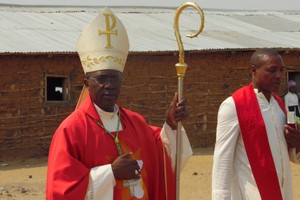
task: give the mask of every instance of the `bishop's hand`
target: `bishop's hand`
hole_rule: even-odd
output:
[[[181,100],[178,104],[178,93],[176,92],[170,105],[166,122],[174,131],[175,129],[176,131],[178,122],[182,122],[188,119],[187,100],[185,99]]]
[[[140,178],[140,168],[137,161],[132,159],[131,160],[132,154],[133,153],[126,153],[116,158],[111,165],[112,165],[112,169],[115,179],[127,180],[132,179],[136,179]]]

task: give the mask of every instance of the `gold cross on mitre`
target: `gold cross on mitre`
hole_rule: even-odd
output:
[[[111,44],[111,39],[110,35],[113,34],[113,35],[117,35],[117,30],[114,30],[114,29],[116,25],[116,18],[110,13],[103,13],[103,14],[105,17],[106,26],[106,30],[100,30],[99,28],[98,33],[100,37],[102,34],[106,34],[107,36],[107,45],[104,47],[109,48],[113,48]],[[112,19],[112,24],[110,24],[110,20],[108,19]]]

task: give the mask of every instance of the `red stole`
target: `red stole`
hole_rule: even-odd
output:
[[[251,168],[252,172],[262,199],[265,200],[282,200],[282,196],[280,187],[274,162],[272,156],[267,136],[266,128],[263,119],[254,89],[252,84],[248,85],[236,91],[232,96],[235,103],[238,118],[241,132],[247,155]],[[282,100],[277,96],[273,94],[274,98],[276,99],[280,106],[282,110],[286,113]]]

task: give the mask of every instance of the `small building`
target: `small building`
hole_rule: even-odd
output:
[[[65,118],[74,110],[82,88],[84,75],[79,58],[76,52],[76,41],[85,25],[96,16],[101,8],[14,6],[2,5],[0,9],[0,59],[0,160],[6,160],[21,156],[25,157],[32,156],[47,155],[52,136],[54,132],[61,122]],[[233,93],[238,88],[251,82],[249,60],[254,50],[258,48],[275,48],[281,53],[286,65],[285,76],[281,89],[278,94],[282,97],[286,92],[286,83],[288,79],[294,79],[300,84],[300,31],[300,12],[294,12],[231,11],[204,10],[205,16],[204,30],[197,38],[191,39],[184,38],[185,34],[197,31],[200,24],[200,17],[196,11],[189,9],[182,13],[180,20],[180,30],[185,51],[185,61],[188,67],[184,80],[183,94],[188,100],[190,115],[189,120],[183,123],[193,147],[210,147],[214,145],[218,109],[222,101]],[[161,126],[166,118],[166,111],[173,95],[177,90],[177,77],[175,65],[178,61],[178,46],[174,35],[173,24],[176,8],[165,9],[153,8],[111,8],[123,22],[128,32],[131,46],[124,72],[124,81],[119,104],[142,114],[150,124]],[[300,85],[297,90],[300,94]]]

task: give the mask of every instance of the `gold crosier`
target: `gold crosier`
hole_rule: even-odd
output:
[[[192,7],[196,9],[200,15],[201,23],[200,27],[197,33],[193,34],[186,35],[187,37],[192,38],[197,37],[202,31],[204,27],[204,15],[203,11],[196,3],[192,2],[187,2],[178,7],[177,9],[174,21],[174,30],[179,49],[179,63],[175,64],[178,80],[178,100],[181,101],[183,96],[183,79],[188,65],[184,62],[184,50],[179,30],[179,16],[183,10],[187,7]],[[181,148],[181,130],[182,126],[181,122],[179,122],[177,127],[176,144],[176,163],[175,167],[176,183],[176,200],[180,199],[179,198],[180,178],[180,164],[181,160],[180,156]]]

